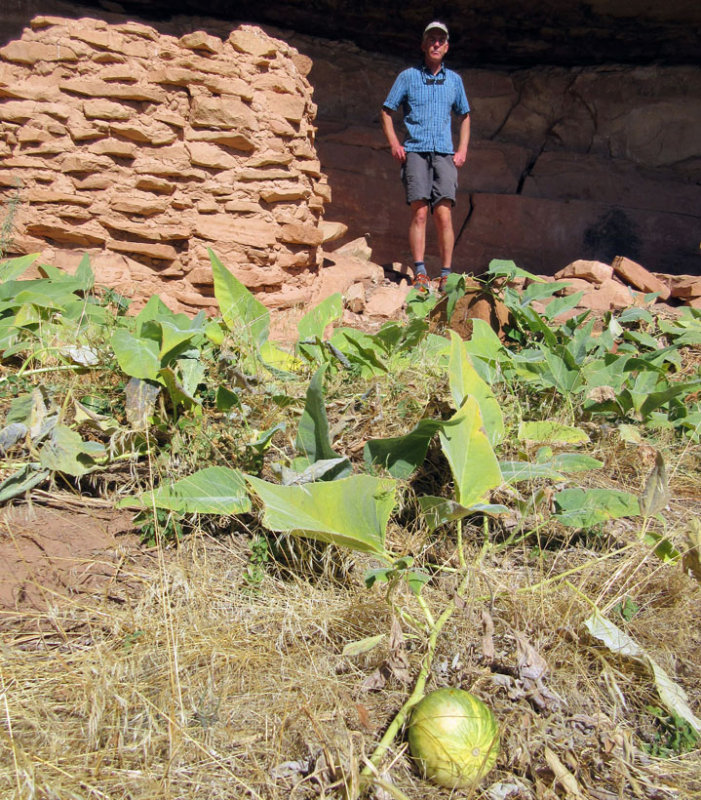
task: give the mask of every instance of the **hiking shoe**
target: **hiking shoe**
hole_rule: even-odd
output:
[[[447,281],[449,275],[444,275],[439,278],[438,284],[438,288],[437,290],[439,294],[444,294]]]
[[[419,292],[422,293],[428,293],[430,290],[430,282],[426,273],[420,273],[415,276],[412,286]]]

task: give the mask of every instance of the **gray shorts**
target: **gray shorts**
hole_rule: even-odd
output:
[[[402,167],[401,175],[406,191],[407,205],[420,200],[427,200],[432,210],[440,200],[449,200],[454,207],[458,180],[458,170],[454,163],[452,154],[423,153],[409,152],[406,156],[406,160]]]

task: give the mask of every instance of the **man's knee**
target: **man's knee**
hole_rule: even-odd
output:
[[[427,201],[415,201],[411,206],[412,221],[421,224],[425,224],[428,217],[428,210],[429,206]]]
[[[452,225],[452,203],[448,200],[441,201],[435,205],[433,211],[435,223],[439,228],[450,228]]]

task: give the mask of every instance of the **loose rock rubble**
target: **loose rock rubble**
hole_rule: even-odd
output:
[[[307,77],[312,61],[254,26],[241,25],[224,40],[200,31],[176,38],[134,21],[115,25],[93,19],[72,20],[37,16],[21,37],[0,49],[0,181],[5,201],[15,205],[6,255],[40,252],[43,261],[71,270],[87,252],[99,281],[142,303],[156,291],[171,308],[189,310],[213,307],[213,288],[207,248],[211,248],[246,286],[264,295],[270,307],[289,305],[289,297],[309,300],[311,279],[322,258],[320,244],[346,230],[321,225],[324,206],[331,194],[315,151],[313,122],[316,111]]]

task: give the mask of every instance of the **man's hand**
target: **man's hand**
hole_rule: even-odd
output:
[[[406,160],[406,153],[404,147],[398,143],[390,148],[394,159],[403,164]]]
[[[462,167],[466,161],[466,153],[458,151],[454,154],[453,159],[455,166],[458,168]]]

